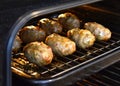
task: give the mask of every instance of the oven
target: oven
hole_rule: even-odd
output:
[[[26,0],[22,1],[18,0],[8,0],[6,1],[1,1],[0,10],[1,8],[0,17],[0,33],[1,37],[0,42],[1,57],[0,60],[1,63],[0,68],[0,74],[3,76],[0,76],[0,86],[18,86],[23,85],[28,86],[26,85],[33,86],[62,86],[60,85],[67,86],[107,86],[112,85],[119,86],[120,84],[119,80],[120,78],[119,68],[120,52],[120,29],[119,31],[120,22],[119,1],[105,0],[102,1],[98,0],[73,0],[75,1],[69,0],[58,0],[60,1],[52,0],[43,0],[45,1],[39,0],[34,1],[32,0]],[[12,52],[12,48],[15,37],[16,36],[18,31],[23,27],[27,25],[35,25],[39,19],[45,18],[56,18],[59,14],[69,12],[75,14],[81,21],[80,29],[81,28],[83,28],[85,22],[90,22],[88,21],[97,22],[105,26],[111,30],[112,34],[110,40],[106,41],[95,41],[94,45],[92,47],[85,49],[81,49],[77,47],[76,51],[72,54],[67,56],[58,57],[60,56],[53,56],[58,59],[54,59],[49,65],[43,66],[38,66],[34,63],[30,62],[20,53],[13,55]],[[66,34],[64,30],[60,35],[65,36],[66,36]]]

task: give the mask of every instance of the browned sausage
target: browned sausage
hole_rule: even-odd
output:
[[[22,41],[18,35],[16,35],[12,48],[12,51],[15,53],[17,53],[20,49],[22,45]]]
[[[94,44],[95,40],[95,36],[88,30],[81,29],[77,28],[73,28],[75,29],[72,29],[67,32],[67,36],[74,41],[76,41],[74,42],[78,45],[77,46],[84,49],[90,47]]]
[[[23,42],[24,43],[28,43],[36,41],[44,41],[46,36],[46,35],[45,31],[40,28],[37,26],[29,25],[31,26],[26,26],[22,28],[19,32],[19,35],[21,39]]]
[[[35,63],[40,66],[45,65],[46,65],[50,64],[53,58],[53,56],[52,49],[47,45],[42,42],[30,42],[32,43],[28,43],[23,49],[25,57],[27,57],[29,61]]]
[[[84,28],[92,32],[95,36],[97,40],[105,40],[103,41],[110,39],[111,38],[111,34],[112,34],[110,30],[102,25],[98,23],[94,22],[87,22],[86,24],[85,22]]]
[[[80,26],[80,21],[77,17],[77,16],[71,13],[67,13],[69,12],[61,14],[58,16],[58,20],[63,27],[64,28],[68,30],[75,28],[79,28]]]
[[[53,33],[61,33],[62,31],[62,26],[59,24],[61,23],[57,23],[59,22],[46,18],[44,18],[38,21],[38,26],[42,28],[46,33],[48,35],[52,34]]]
[[[76,47],[75,43],[66,37],[64,37],[54,33],[54,34],[49,35],[46,39],[45,42],[47,44],[51,47],[53,51],[56,55],[63,56],[69,55],[76,51]]]

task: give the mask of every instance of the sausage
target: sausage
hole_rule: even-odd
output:
[[[24,45],[23,51],[26,58],[27,57],[29,61],[35,63],[40,66],[47,65],[51,63],[53,58],[53,54],[52,50],[49,46],[42,42],[30,42],[32,43],[28,43],[25,47]]]
[[[42,28],[46,33],[48,35],[52,34],[53,33],[61,33],[62,32],[62,28],[61,24],[54,20],[48,19],[49,18],[44,18],[38,21],[38,26]]]
[[[19,35],[21,39],[23,42],[24,43],[28,43],[36,41],[44,41],[46,36],[46,35],[45,31],[38,27],[38,26],[28,25],[30,26],[26,26],[22,28],[19,32]]]
[[[73,28],[75,29],[72,29],[67,32],[67,36],[76,43],[77,46],[83,49],[90,47],[94,44],[95,40],[95,36],[88,30],[81,29],[77,28]]]
[[[15,53],[17,53],[20,49],[22,46],[22,41],[18,35],[16,35],[12,48],[12,51]]]
[[[67,12],[62,14],[61,13],[58,17],[58,20],[63,27],[64,28],[67,30],[69,30],[75,28],[79,28],[80,26],[80,21],[77,17],[77,16],[71,13]]]
[[[110,39],[111,38],[111,34],[112,34],[110,30],[102,25],[98,23],[94,22],[87,22],[86,24],[85,22],[84,28],[92,32],[95,36],[97,40],[101,40],[106,41]]]
[[[75,52],[76,51],[76,47],[75,43],[66,37],[58,35],[59,34],[54,33],[48,36],[47,37],[45,41],[45,43],[49,45],[52,49],[55,54],[60,56],[64,56],[69,55]]]

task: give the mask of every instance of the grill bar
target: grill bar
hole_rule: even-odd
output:
[[[97,83],[95,84],[103,86],[108,86],[108,84],[101,81],[96,78],[97,77],[92,76],[87,79],[87,80],[93,83]]]
[[[82,80],[78,81],[74,84],[68,86],[92,86],[90,85],[95,86],[120,86],[120,68],[119,64],[120,66],[120,61],[112,65],[101,71],[86,78]]]

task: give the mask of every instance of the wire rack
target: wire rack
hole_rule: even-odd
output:
[[[68,72],[77,68],[81,68],[79,67],[83,66],[88,63],[99,58],[103,58],[103,56],[108,54],[120,48],[120,34],[113,32],[112,34],[112,38],[110,40],[106,41],[96,41],[92,47],[88,49],[82,50],[84,49],[77,48],[76,52],[75,52],[71,55],[63,57],[61,57],[55,56],[51,64],[50,64],[46,66],[38,66],[35,64],[28,61],[26,57],[21,53],[17,54],[18,55],[13,56],[11,64],[11,68],[13,72],[21,76],[23,76],[29,78],[44,79],[49,78],[53,78],[57,76]]]

